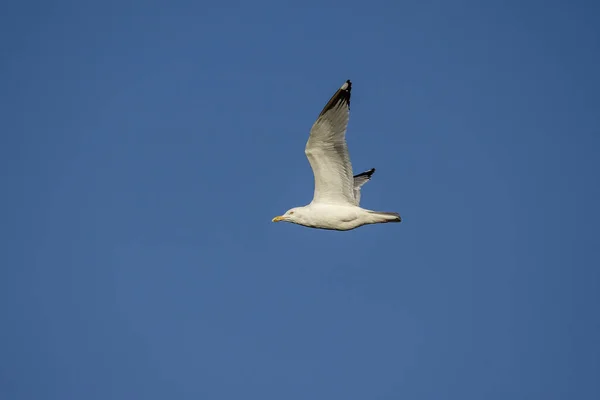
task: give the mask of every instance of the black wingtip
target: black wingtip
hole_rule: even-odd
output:
[[[369,213],[374,214],[380,216],[390,217],[391,218],[380,222],[383,223],[394,222],[398,223],[402,222],[402,218],[399,213],[395,212],[390,212],[372,211],[368,211]]]
[[[351,95],[352,83],[350,80],[346,80],[346,81],[336,92],[331,98],[318,116],[321,116],[334,107],[339,104],[346,104],[350,108],[350,99]]]
[[[369,170],[361,173],[354,176],[354,178],[358,177],[367,176],[368,179],[370,179],[372,175],[373,175],[376,170],[377,169],[373,168]]]

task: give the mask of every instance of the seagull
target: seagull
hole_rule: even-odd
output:
[[[368,210],[360,207],[361,187],[370,180],[376,168],[373,168],[354,176],[345,137],[349,118],[349,111],[352,83],[348,79],[335,93],[323,109],[311,129],[305,152],[314,174],[314,196],[312,202],[305,206],[292,208],[280,216],[273,218],[272,222],[287,222],[318,229],[348,231],[364,225],[393,222],[402,222],[399,213]]]

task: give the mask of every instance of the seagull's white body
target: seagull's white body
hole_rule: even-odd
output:
[[[361,208],[357,206],[347,205],[338,205],[322,203],[311,203],[309,205],[292,209],[293,214],[285,213],[283,217],[291,219],[282,219],[282,221],[291,222],[308,227],[331,230],[338,230],[342,231],[354,229],[363,225],[390,222],[400,222],[398,216],[391,214],[381,214]]]
[[[400,214],[387,212],[380,212],[364,209],[359,206],[361,186],[369,180],[375,169],[353,176],[351,163],[345,137],[349,116],[349,109],[351,89],[351,83],[348,79],[333,96],[324,108],[311,129],[310,136],[306,145],[305,152],[313,171],[315,182],[314,196],[311,203],[303,207],[298,207],[288,210],[284,215],[274,218],[272,222],[285,221],[313,228],[336,230],[350,230],[366,224],[371,224],[393,222],[401,222]]]

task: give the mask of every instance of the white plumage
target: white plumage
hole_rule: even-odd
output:
[[[305,153],[313,171],[315,184],[313,200],[309,205],[290,209],[284,215],[274,218],[273,222],[285,221],[313,228],[340,230],[350,230],[366,224],[393,222],[402,222],[399,213],[379,212],[360,208],[361,187],[370,179],[375,169],[353,176],[352,167],[345,137],[349,118],[349,109],[352,83],[348,80],[336,92],[325,106],[312,127],[305,149]]]

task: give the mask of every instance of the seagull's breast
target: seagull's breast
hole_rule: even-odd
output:
[[[363,216],[366,212],[359,207],[348,205],[340,205],[319,203],[308,206],[306,216],[307,216],[306,225],[315,228],[335,230],[350,230],[365,224]]]

